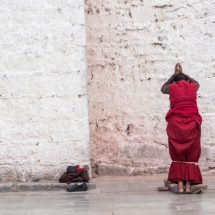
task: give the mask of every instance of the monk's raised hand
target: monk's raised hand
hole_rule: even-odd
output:
[[[184,74],[182,70],[181,64],[179,63],[178,62],[175,66],[175,70],[174,74],[176,75],[180,74]]]
[[[178,65],[177,67],[177,63],[175,67],[174,75],[176,75],[180,74],[180,69]]]

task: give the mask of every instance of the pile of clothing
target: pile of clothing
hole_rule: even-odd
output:
[[[75,165],[77,166],[69,166],[67,167],[67,171],[60,177],[59,182],[62,183],[68,183],[66,184],[81,182],[89,182],[90,179],[88,175],[89,168],[86,164],[83,168],[79,167],[79,165]]]

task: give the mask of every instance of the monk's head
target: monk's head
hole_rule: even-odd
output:
[[[184,74],[179,74],[175,76],[173,81],[176,82],[183,80],[189,81],[188,80],[188,79],[186,75]]]

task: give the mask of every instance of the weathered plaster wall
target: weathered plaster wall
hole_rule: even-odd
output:
[[[165,115],[169,107],[168,95],[161,95],[160,89],[163,83],[173,74],[174,66],[177,62],[181,62],[185,72],[199,81],[201,85],[198,95],[198,104],[203,117],[202,134],[202,146],[201,169],[206,172],[215,167],[215,96],[214,92],[215,80],[215,0],[182,0],[178,1],[162,0],[149,1],[141,0],[85,0],[87,44],[88,82],[92,162],[98,165],[98,174],[113,174],[140,175],[167,172],[170,162],[167,143]]]
[[[0,114],[0,181],[36,181],[42,179],[53,180],[57,180],[62,173],[66,168],[68,164],[89,164],[90,157],[89,140],[86,69],[85,54],[85,31],[84,8],[84,1],[80,0],[19,0],[15,1],[0,1]]]

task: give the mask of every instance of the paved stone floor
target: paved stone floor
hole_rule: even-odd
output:
[[[29,215],[33,214],[46,215],[56,214],[63,215],[204,215],[215,214],[215,175],[204,176],[204,184],[208,184],[208,189],[203,191],[205,193],[198,195],[176,195],[166,191],[161,192],[157,191],[157,187],[163,185],[164,176],[158,175],[160,176],[142,177],[100,177],[94,180],[97,186],[97,189],[85,192],[73,193],[69,193],[65,191],[51,191],[29,192],[16,192],[0,193],[0,215]]]

